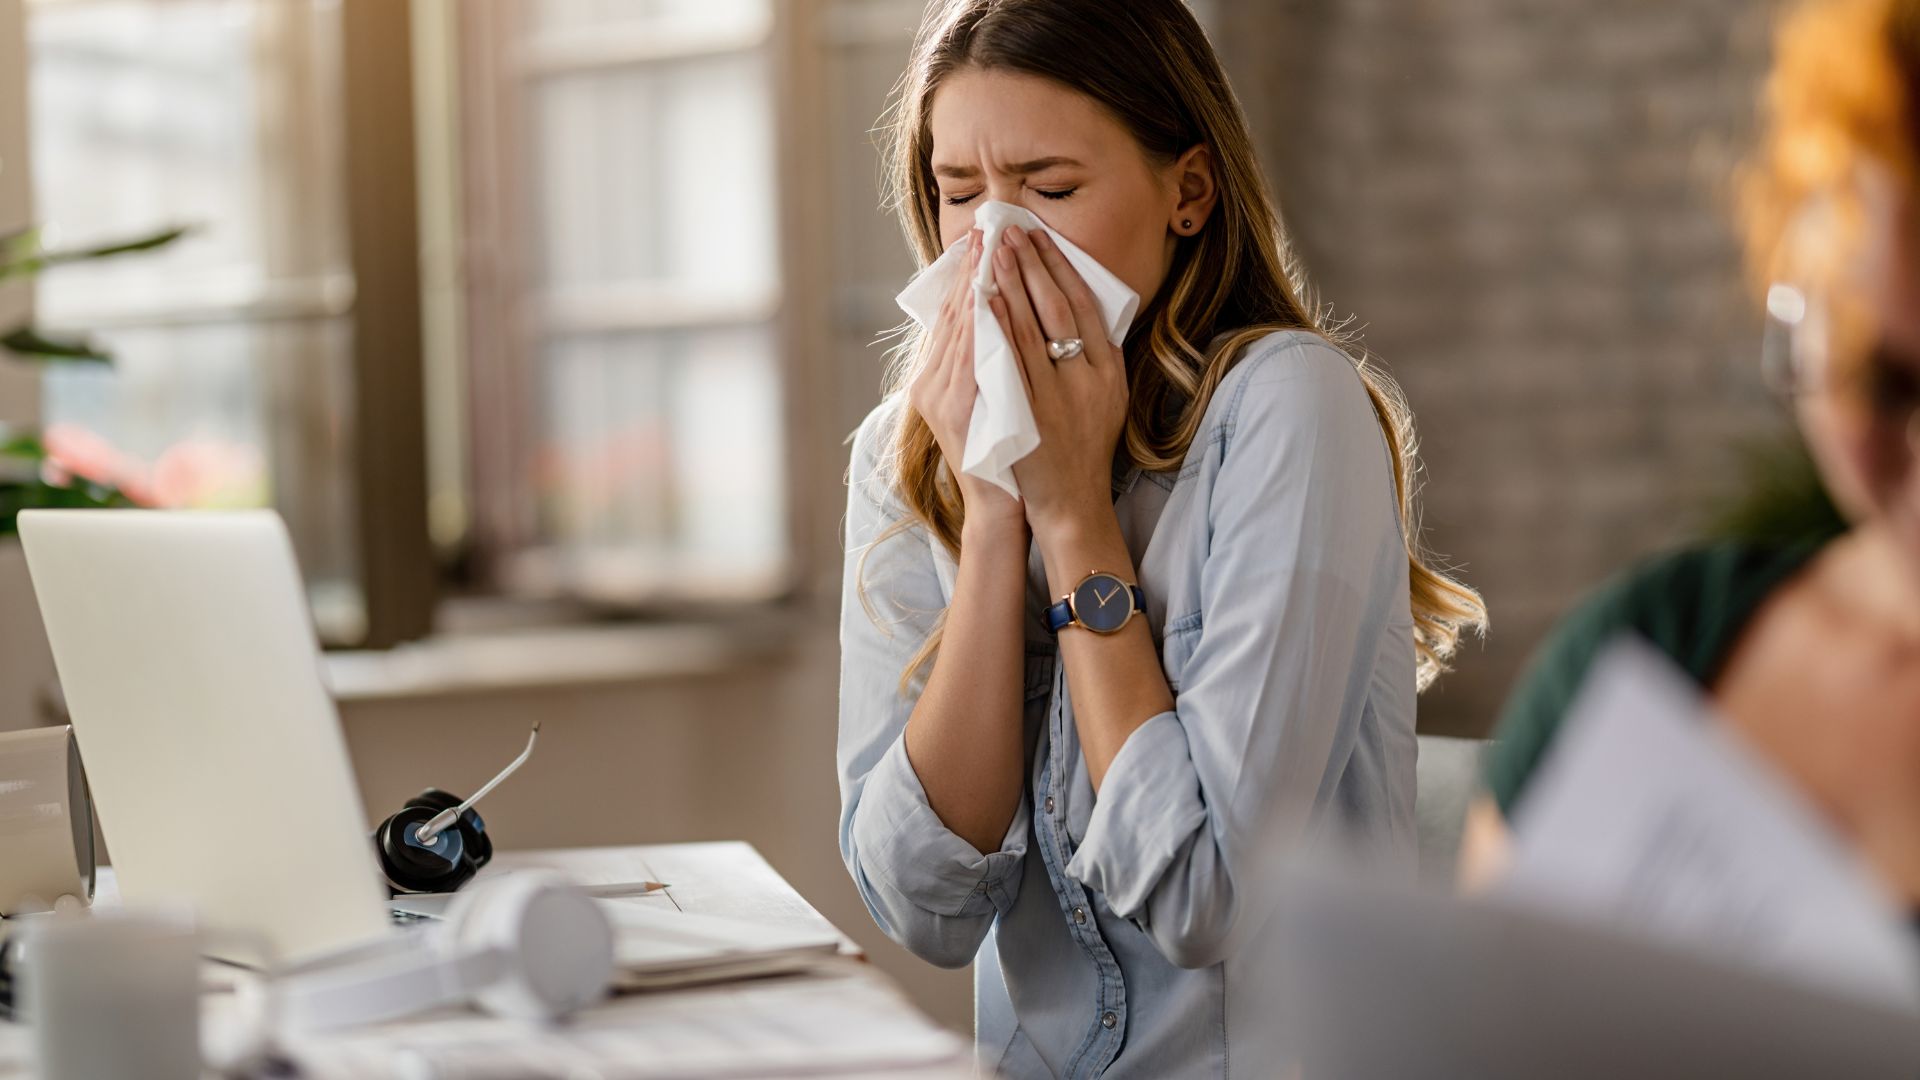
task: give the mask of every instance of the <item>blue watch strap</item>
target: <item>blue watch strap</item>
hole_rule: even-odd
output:
[[[1046,609],[1045,616],[1047,627],[1050,633],[1057,634],[1073,622],[1073,616],[1071,606],[1068,600],[1063,599],[1051,605]]]
[[[1047,607],[1045,614],[1045,622],[1050,633],[1057,634],[1063,629],[1073,624],[1074,618],[1070,601],[1065,598]],[[1132,595],[1134,612],[1144,614],[1146,601],[1143,590],[1138,584],[1128,586]]]

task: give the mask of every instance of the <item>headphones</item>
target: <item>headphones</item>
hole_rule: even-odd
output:
[[[392,895],[454,892],[471,880],[492,858],[493,848],[483,819],[472,807],[528,761],[537,741],[541,724],[535,723],[524,751],[467,801],[437,788],[429,788],[406,802],[401,810],[382,821],[372,834],[380,871]]]
[[[291,1028],[311,1032],[384,1021],[466,1001],[502,1018],[543,1022],[560,1020],[604,997],[614,975],[614,935],[607,917],[583,890],[551,871],[519,871],[491,879],[452,899],[444,922],[409,934],[405,953],[279,980],[274,985],[279,1020]]]

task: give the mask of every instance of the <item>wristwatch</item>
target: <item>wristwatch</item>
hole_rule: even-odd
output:
[[[1093,572],[1079,582],[1074,589],[1045,610],[1047,628],[1054,634],[1070,626],[1079,626],[1099,634],[1112,634],[1122,629],[1134,614],[1144,611],[1145,597],[1138,585],[1126,583],[1112,573]]]

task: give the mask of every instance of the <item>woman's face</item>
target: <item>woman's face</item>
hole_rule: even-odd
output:
[[[1824,379],[1830,390],[1802,396],[1798,409],[1801,426],[1830,493],[1851,521],[1882,528],[1920,576],[1920,412],[1920,262],[1920,244],[1914,239],[1920,208],[1910,204],[1892,214],[1887,231],[1894,238],[1874,270],[1855,279],[1873,325],[1865,354]]]
[[[971,230],[976,206],[988,201],[1003,201],[1027,208],[1119,277],[1146,302],[1156,294],[1171,265],[1176,235],[1171,229],[1182,210],[1181,163],[1152,163],[1130,133],[1104,108],[1086,96],[1047,79],[1019,73],[965,67],[949,75],[936,90],[930,109],[931,160],[939,191],[939,225],[943,249]],[[1203,216],[1189,206],[1185,214],[1198,227]]]

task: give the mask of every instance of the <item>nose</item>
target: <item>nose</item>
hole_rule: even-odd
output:
[[[985,193],[988,200],[1018,203],[1023,181],[1015,177],[991,177],[987,182]]]

